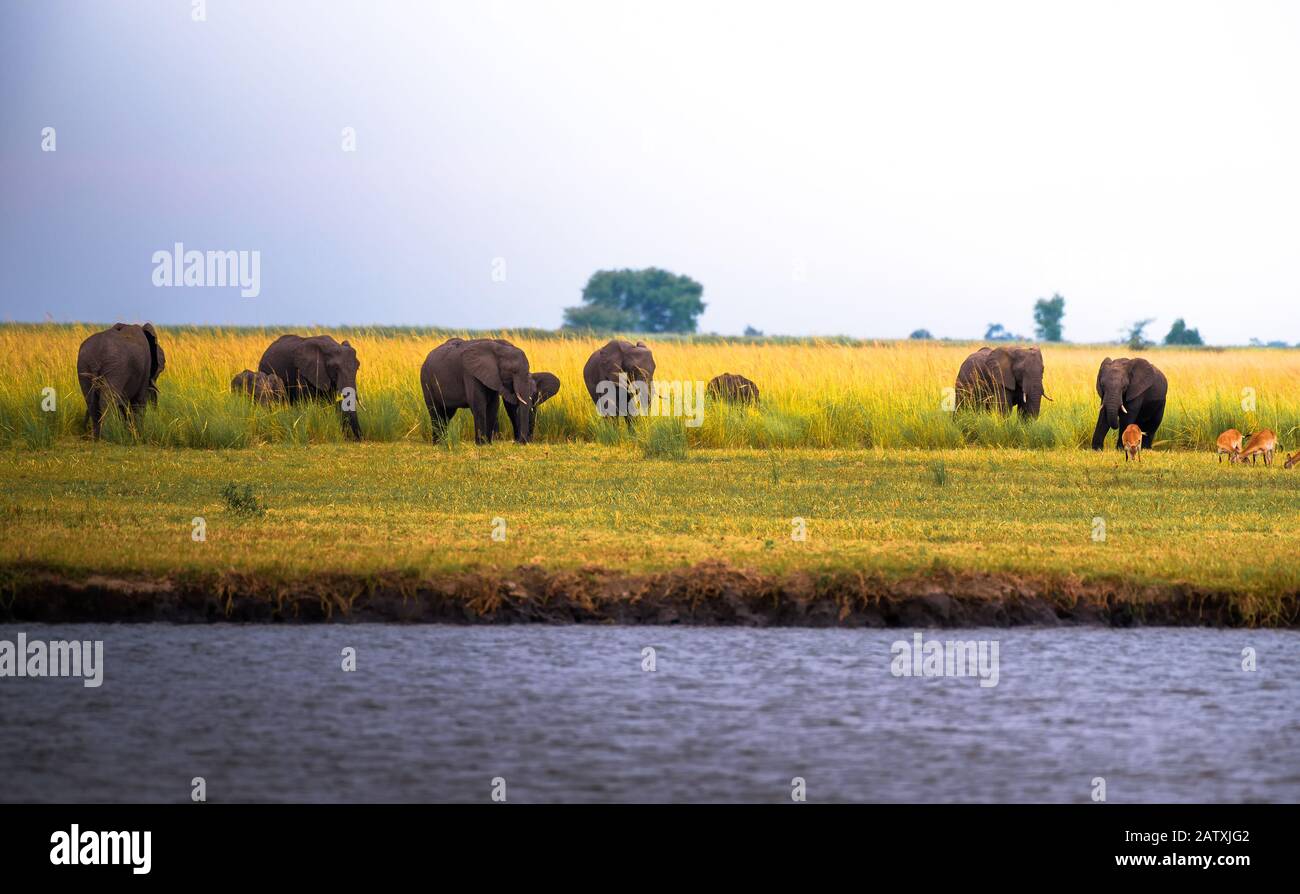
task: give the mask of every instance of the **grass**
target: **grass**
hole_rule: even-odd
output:
[[[44,450],[0,452],[0,568],[47,567],[69,572],[161,575],[233,569],[283,580],[325,571],[362,575],[396,571],[425,575],[470,569],[507,569],[530,563],[559,570],[592,564],[631,571],[664,570],[715,558],[769,572],[853,569],[898,577],[935,570],[1006,572],[1157,584],[1183,584],[1267,596],[1300,590],[1299,470],[1217,464],[1212,455],[1154,450],[1126,466],[1119,451],[889,450],[690,451],[684,459],[650,457],[658,448],[624,436],[616,443],[512,445],[326,444],[307,449],[292,444],[204,452],[69,441]],[[807,541],[791,540],[791,518],[807,519]],[[492,541],[492,518],[507,520],[507,542]],[[195,517],[206,521],[206,541],[190,539]],[[1095,517],[1105,519],[1106,540],[1093,541]],[[258,512],[245,512],[250,494]]]
[[[1073,450],[1089,441],[1100,404],[1093,388],[1100,359],[1130,353],[1116,346],[1046,346],[1046,391],[1054,398],[1037,421],[944,411],[945,388],[951,388],[958,366],[975,345],[943,342],[651,337],[660,380],[706,381],[722,372],[740,372],[757,381],[764,399],[760,409],[708,402],[701,427],[681,427],[661,419],[642,419],[631,437],[648,457],[680,457],[685,450],[704,448],[928,448],[992,447]],[[104,430],[107,441],[165,447],[218,449],[337,443],[344,439],[332,407],[260,407],[229,393],[229,379],[243,368],[254,368],[263,350],[282,330],[163,327],[159,331],[168,359],[157,410],[148,412],[134,430],[110,416]],[[1300,443],[1300,349],[1157,349],[1147,353],[1170,380],[1170,399],[1158,438],[1172,448],[1209,449],[1221,430],[1273,428],[1286,448]],[[76,380],[76,353],[81,340],[103,326],[48,324],[0,325],[0,446],[43,451],[79,435],[85,408]],[[303,329],[348,338],[359,352],[360,421],[368,441],[420,443],[430,440],[430,423],[420,395],[417,373],[427,353],[452,332],[385,328],[343,330]],[[499,333],[526,350],[533,368],[557,373],[564,387],[540,412],[536,440],[549,444],[585,442],[617,447],[629,441],[627,432],[599,420],[582,383],[581,366],[603,339],[532,332]],[[453,442],[473,439],[468,413],[459,413],[450,426]],[[53,388],[58,399],[54,412],[42,411],[44,388]],[[1253,397],[1254,410],[1243,409],[1243,400]]]

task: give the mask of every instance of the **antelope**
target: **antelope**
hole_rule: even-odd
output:
[[[1237,429],[1233,428],[1225,431],[1217,437],[1217,447],[1218,461],[1220,465],[1225,452],[1229,457],[1230,463],[1235,462],[1242,449],[1243,435]]]
[[[1300,449],[1297,452],[1288,456],[1284,464],[1284,469],[1289,469],[1300,462]]]
[[[1121,438],[1123,447],[1125,451],[1126,463],[1130,458],[1136,461],[1140,461],[1140,454],[1142,447],[1142,439],[1144,434],[1136,424],[1130,424],[1124,430]]]
[[[1266,466],[1271,465],[1273,454],[1276,448],[1277,439],[1275,433],[1269,429],[1262,429],[1254,434],[1247,440],[1244,448],[1238,457],[1238,461],[1243,462],[1249,457],[1253,465],[1256,455],[1263,454]]]

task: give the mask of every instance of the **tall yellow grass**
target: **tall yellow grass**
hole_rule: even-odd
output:
[[[1044,345],[1046,391],[1055,402],[1044,402],[1041,419],[1030,423],[994,415],[947,412],[943,400],[961,362],[978,344],[909,341],[849,343],[841,340],[730,340],[651,337],[659,380],[705,381],[722,372],[744,373],[761,387],[762,404],[754,409],[707,403],[702,427],[683,429],[689,447],[833,447],[946,448],[972,446],[1078,448],[1089,441],[1100,404],[1093,388],[1099,361],[1131,353],[1119,346]],[[230,378],[243,368],[255,368],[264,348],[285,330],[347,337],[359,352],[360,421],[367,440],[429,440],[431,433],[418,382],[420,363],[448,333],[397,329],[227,329],[207,327],[159,327],[168,365],[160,380],[161,402],[132,430],[110,418],[104,429],[109,440],[181,447],[248,447],[273,442],[310,443],[343,439],[332,409],[326,406],[260,408],[229,392]],[[1211,449],[1219,432],[1233,426],[1247,433],[1266,427],[1274,429],[1285,449],[1300,443],[1300,351],[1292,349],[1159,349],[1144,354],[1164,371],[1170,383],[1169,401],[1157,441],[1163,447]],[[76,381],[76,352],[82,340],[101,325],[0,325],[0,444],[32,449],[81,434],[85,407]],[[587,357],[605,338],[498,333],[526,351],[533,369],[554,372],[564,383],[560,394],[541,408],[537,437],[539,441],[621,440],[629,437],[620,426],[598,419],[580,374]],[[660,425],[680,429],[681,420],[641,419],[635,437],[645,437]],[[473,428],[464,412],[454,422],[450,442],[469,437]],[[41,409],[46,387],[55,389],[56,411]]]

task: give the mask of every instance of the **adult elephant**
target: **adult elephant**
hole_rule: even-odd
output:
[[[628,391],[629,383],[644,382],[644,396],[648,398],[651,393],[655,363],[652,352],[642,340],[633,344],[624,340],[614,339],[593,353],[584,366],[583,375],[587,389],[600,415],[610,417],[623,415],[630,429],[632,415],[639,413]],[[640,412],[648,411],[648,407],[642,407]]]
[[[720,399],[741,404],[757,404],[759,400],[759,390],[755,383],[742,375],[725,373],[712,379],[706,387],[706,393]]]
[[[504,401],[518,443],[527,443],[530,436],[530,412],[533,408],[536,386],[532,380],[526,355],[522,350],[505,340],[488,338],[470,339],[452,338],[430,352],[421,368],[420,378],[422,391],[431,419],[434,441],[438,440],[451,418],[458,409],[469,408],[472,414],[476,444],[490,443],[496,432],[498,401]]]
[[[1036,347],[984,347],[969,355],[960,367],[955,384],[956,405],[958,409],[969,408],[994,409],[1006,414],[1014,406],[1023,418],[1032,419],[1038,417],[1042,400],[1045,396],[1043,385],[1044,364],[1040,350]]]
[[[100,436],[103,417],[111,407],[116,407],[125,419],[142,414],[147,403],[157,404],[157,379],[165,367],[165,356],[151,322],[140,325],[118,323],[109,329],[92,334],[80,346],[77,359],[78,379],[87,407],[85,425],[97,440]]]
[[[341,400],[338,405],[342,427],[359,441],[362,437],[357,415],[357,375],[359,364],[355,350],[345,339],[342,343],[327,335],[304,337],[290,334],[282,336],[268,347],[259,361],[258,372],[279,377],[284,384],[289,403],[322,400],[333,402]]]
[[[1167,397],[1168,383],[1163,373],[1147,360],[1141,358],[1112,360],[1108,356],[1100,365],[1096,385],[1097,392],[1101,399],[1101,407],[1091,446],[1095,450],[1103,449],[1108,430],[1123,430],[1130,424],[1136,424],[1143,434],[1142,447],[1149,450],[1162,419]],[[1122,448],[1121,439],[1117,438],[1116,448]]]

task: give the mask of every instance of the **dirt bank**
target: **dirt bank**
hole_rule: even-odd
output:
[[[1084,624],[1114,626],[1159,625],[1300,627],[1300,593],[1265,596],[1210,591],[1182,585],[1129,587],[1121,583],[938,571],[923,576],[892,580],[858,572],[764,574],[718,562],[660,573],[634,575],[593,568],[553,571],[530,565],[507,572],[466,572],[426,578],[394,574],[363,578],[328,574],[284,583],[236,573],[155,579],[73,575],[35,568],[7,569],[0,585],[0,622],[331,622],[387,621],[449,623],[587,623],[845,627],[937,627]]]

